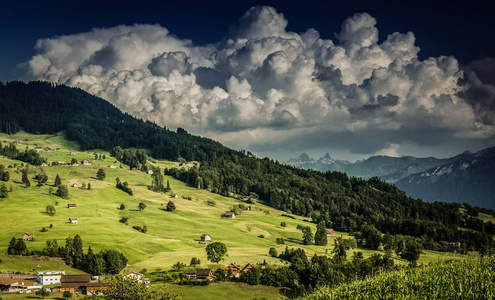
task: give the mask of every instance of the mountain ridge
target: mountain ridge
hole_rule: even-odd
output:
[[[459,202],[467,202],[472,205],[494,209],[495,207],[495,147],[490,147],[471,154],[462,154],[460,158],[452,162],[431,168],[425,171],[410,175],[396,182],[396,185],[400,188],[407,191],[409,195],[428,201]]]

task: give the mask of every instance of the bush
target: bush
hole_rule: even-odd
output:
[[[169,201],[167,204],[166,209],[168,211],[173,211],[177,208],[176,207],[173,201]]]
[[[128,225],[128,217],[123,217],[118,221],[125,224],[126,225]]]
[[[199,265],[200,263],[200,259],[196,257],[192,257],[190,263],[191,266],[195,265]]]
[[[285,228],[287,226],[286,223],[287,222],[281,222],[280,226]]]
[[[269,255],[272,257],[278,257],[278,252],[276,248],[272,247],[269,250]]]
[[[265,236],[261,234],[257,236],[260,238],[265,238]]]
[[[213,200],[207,200],[206,203],[208,205],[214,207],[216,206],[216,202]]]

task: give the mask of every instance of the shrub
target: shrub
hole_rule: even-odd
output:
[[[166,209],[168,211],[173,211],[177,208],[176,207],[173,201],[169,201],[167,204]]]

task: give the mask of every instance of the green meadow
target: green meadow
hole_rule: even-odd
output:
[[[178,261],[188,265],[192,257],[200,258],[202,267],[217,267],[206,260],[205,243],[200,241],[200,236],[205,233],[211,234],[212,241],[224,242],[228,248],[228,257],[217,266],[223,266],[233,262],[240,264],[267,262],[281,265],[285,263],[279,259],[268,256],[269,247],[276,247],[279,253],[287,246],[304,248],[308,256],[330,254],[336,237],[329,237],[328,246],[302,246],[302,233],[296,229],[297,225],[311,226],[314,234],[317,226],[301,216],[285,217],[284,213],[259,203],[251,205],[251,211],[245,211],[234,219],[223,219],[219,216],[241,201],[233,198],[225,197],[189,186],[169,176],[164,176],[165,182],[169,180],[172,191],[168,193],[154,193],[146,187],[151,184],[151,175],[138,171],[131,171],[128,166],[119,164],[107,151],[97,150],[81,152],[77,144],[67,141],[63,133],[52,135],[34,135],[21,132],[14,135],[0,134],[1,147],[14,140],[22,140],[25,145],[19,145],[18,149],[41,147],[61,148],[62,150],[50,152],[41,151],[41,155],[47,158],[49,164],[54,161],[70,161],[75,157],[80,165],[81,159],[87,159],[93,164],[89,166],[64,166],[30,167],[31,186],[27,189],[21,181],[21,162],[0,157],[0,161],[10,173],[10,181],[5,184],[13,189],[7,198],[0,200],[0,253],[6,253],[8,244],[12,237],[20,238],[26,232],[33,233],[35,240],[26,243],[29,250],[42,250],[48,240],[55,240],[63,247],[66,237],[73,237],[77,234],[82,237],[85,249],[90,246],[94,251],[113,249],[123,252],[129,260],[129,266],[126,271],[157,270],[167,270]],[[222,283],[203,287],[173,287],[179,292],[193,295],[195,289],[204,289],[219,297],[228,296],[230,289],[235,289],[251,298],[257,296],[249,288],[238,285]],[[41,267],[25,262],[27,258],[8,258],[3,254],[0,269],[4,272],[28,272]],[[65,200],[49,193],[57,173],[62,179],[62,184],[69,186],[69,199]],[[458,257],[452,254],[447,256],[443,253],[426,252],[418,263]],[[41,167],[49,178],[46,185],[38,188],[33,177]],[[135,195],[131,196],[115,187],[117,176],[123,182],[127,181]],[[154,160],[150,164],[161,168],[178,166],[178,162]],[[382,252],[359,248],[347,253],[351,258],[353,252],[362,251],[365,257]],[[47,265],[41,269],[70,269],[58,260],[58,264]],[[102,181],[95,179],[98,168],[104,168],[107,177]],[[46,215],[45,210],[47,205],[54,205],[57,212],[52,216]],[[178,208],[172,212],[165,210],[167,203],[172,200]],[[131,226],[147,226],[147,233],[138,232]],[[143,212],[137,208],[140,201],[147,205]],[[128,217],[129,226],[118,221],[123,217]],[[277,238],[283,238],[286,245],[280,245],[275,242]],[[78,224],[69,224],[68,219],[78,218]],[[91,184],[91,190],[79,188],[83,185]],[[105,155],[105,159],[95,159],[94,152],[101,156]],[[338,232],[336,236],[348,237],[348,233]],[[76,208],[67,208],[68,203],[77,204]],[[214,207],[207,204],[208,200],[215,202]],[[76,150],[77,155],[70,155],[70,150]],[[122,203],[126,206],[124,210],[118,209]],[[120,167],[115,169],[109,168],[110,164]],[[179,198],[173,199],[171,194],[178,194]],[[396,257],[396,263],[406,264]],[[284,221],[288,227],[279,226]],[[71,187],[75,182],[79,187]],[[263,290],[272,288],[258,287]],[[187,167],[193,167],[192,161]]]

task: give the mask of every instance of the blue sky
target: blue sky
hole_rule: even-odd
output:
[[[288,30],[302,32],[309,28],[316,28],[324,38],[333,38],[343,20],[357,12],[366,12],[378,19],[381,39],[391,32],[414,32],[421,49],[419,56],[423,58],[430,56],[453,55],[463,64],[489,56],[495,57],[495,40],[492,35],[495,30],[495,11],[491,9],[489,1],[382,1],[223,1],[86,1],[82,2],[62,1],[14,1],[8,0],[3,2],[0,8],[0,33],[3,45],[0,49],[0,81],[7,81],[17,79],[16,64],[28,60],[34,52],[36,39],[87,31],[97,27],[110,27],[123,24],[130,25],[137,23],[160,24],[181,38],[191,39],[198,44],[213,43],[219,40],[248,8],[258,5],[272,5],[289,20]]]
[[[5,1],[0,8],[0,71],[0,81],[44,79],[79,87],[106,99],[125,111],[171,128],[181,126],[194,133],[212,137],[234,148],[246,148],[262,156],[266,155],[283,160],[304,151],[316,156],[329,152],[335,158],[356,159],[377,154],[431,156],[446,157],[467,150],[475,151],[494,144],[495,78],[495,13],[486,1],[311,1],[160,1],[88,1],[77,3],[66,1]],[[87,49],[81,45],[97,45],[95,49]],[[124,82],[119,87],[114,84],[116,79]],[[161,41],[152,40],[156,34]]]

